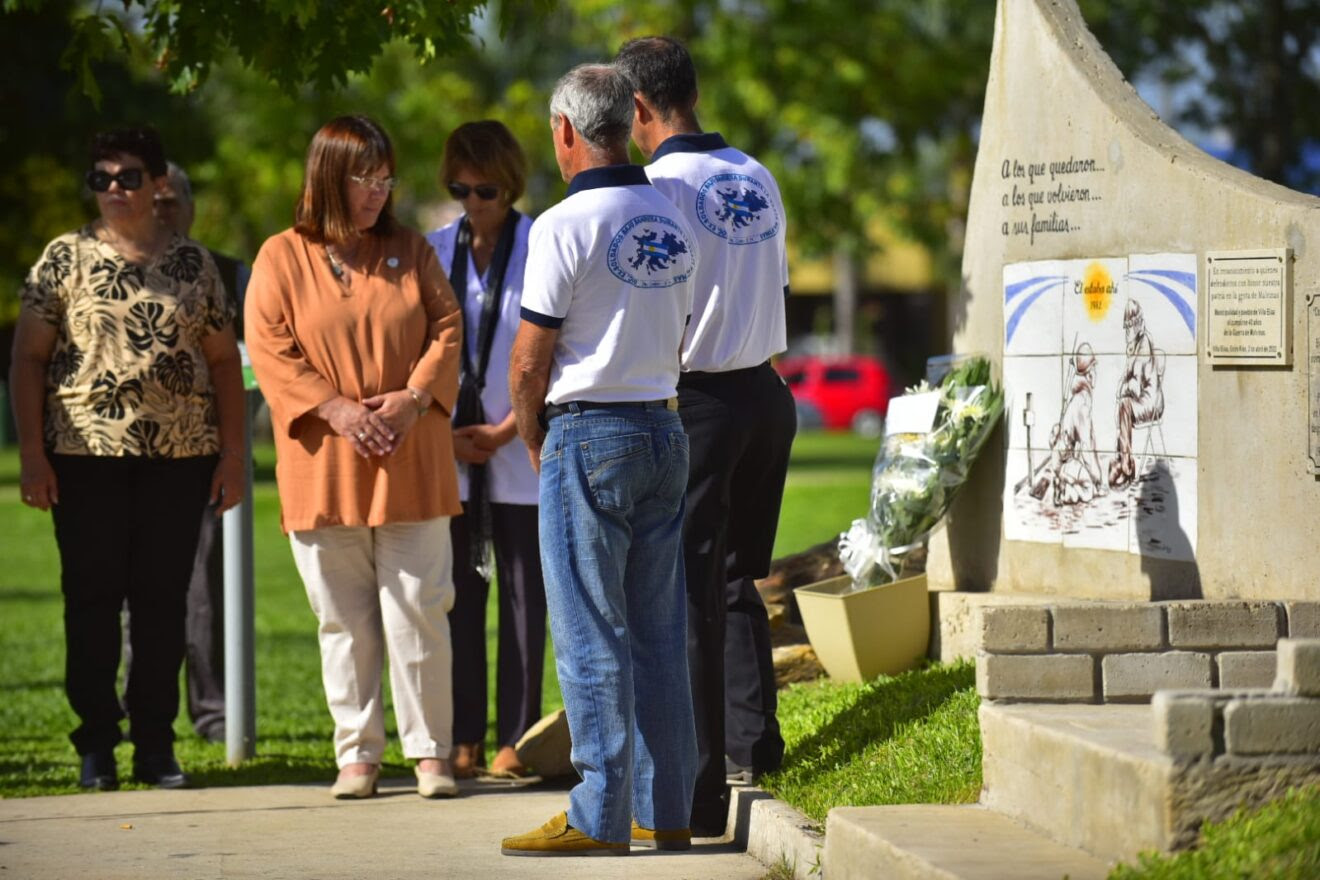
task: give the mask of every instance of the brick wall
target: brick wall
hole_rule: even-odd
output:
[[[1161,690],[1269,688],[1275,677],[1276,645],[1281,638],[1320,638],[1320,602],[1284,601],[1176,601],[1118,603],[1076,602],[1039,606],[985,606],[979,611],[977,673],[978,690],[983,699],[1028,702],[1149,702]]]

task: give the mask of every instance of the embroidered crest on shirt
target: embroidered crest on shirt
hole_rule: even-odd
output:
[[[751,244],[766,240],[777,234],[780,225],[778,213],[768,190],[761,182],[751,176],[735,173],[723,173],[711,177],[700,187],[696,199],[696,213],[699,220],[709,231],[733,244]]]
[[[614,236],[608,251],[608,266],[613,274],[630,285],[641,288],[663,288],[686,281],[691,275],[694,263],[688,243],[683,239],[683,232],[671,219],[658,215],[643,215],[632,219]]]

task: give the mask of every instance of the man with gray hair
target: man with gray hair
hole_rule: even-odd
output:
[[[676,405],[680,347],[693,304],[694,233],[677,209],[650,184],[642,168],[628,163],[627,145],[632,115],[632,88],[612,65],[581,65],[559,80],[550,103],[553,146],[568,191],[564,200],[538,217],[531,231],[521,317],[510,364],[510,387],[518,428],[539,476],[539,526],[546,593],[560,684],[572,739],[572,762],[583,780],[569,792],[569,808],[532,832],[503,840],[506,855],[627,855],[631,843],[663,849],[689,848],[688,821],[696,767],[696,743],[686,659],[685,595],[681,543],[689,448]]]
[[[225,713],[223,599],[223,547],[220,519],[211,510],[202,519],[196,556],[187,596],[186,637],[186,691],[189,716],[198,735],[211,742],[225,742]],[[195,211],[191,183],[185,171],[172,161],[167,163],[166,185],[156,191],[153,202],[155,215],[160,224],[184,237],[190,237]],[[210,250],[225,288],[225,294],[236,310],[235,329],[239,339],[243,339],[242,316],[242,298],[250,273],[249,266],[234,258]]]

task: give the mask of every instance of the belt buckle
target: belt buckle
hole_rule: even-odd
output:
[[[670,397],[665,402],[665,407],[668,411],[677,412],[679,408],[677,397]]]

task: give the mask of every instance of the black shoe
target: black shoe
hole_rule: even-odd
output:
[[[222,744],[226,742],[226,729],[224,720],[219,720],[197,730],[198,735],[207,742],[215,744]]]
[[[728,804],[720,801],[694,804],[690,820],[690,829],[693,837],[706,838],[721,837],[726,833],[728,810]]]
[[[135,781],[165,789],[178,789],[187,787],[188,780],[171,752],[145,755],[135,755],[133,763],[133,777]]]
[[[745,766],[738,764],[726,755],[725,763],[726,767],[726,781],[731,784],[744,785],[750,785],[756,783],[759,779],[760,773],[754,771],[752,767]]]
[[[81,757],[81,769],[79,785],[83,788],[110,791],[118,788],[117,768],[113,750],[106,750],[86,754]]]

